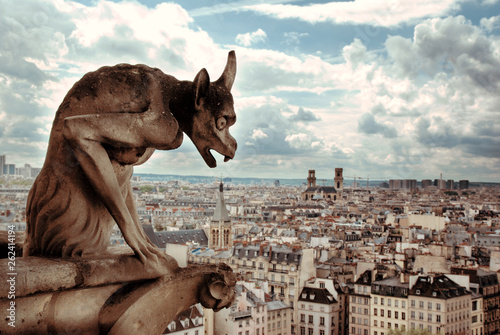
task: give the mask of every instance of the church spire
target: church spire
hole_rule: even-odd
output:
[[[232,230],[230,217],[224,201],[223,186],[222,180],[219,185],[219,193],[213,217],[211,221],[210,226],[209,247],[218,249],[223,248],[227,248],[232,246]]]

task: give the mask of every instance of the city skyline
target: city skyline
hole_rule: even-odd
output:
[[[343,167],[346,175],[375,179],[435,179],[442,173],[445,179],[500,182],[500,127],[494,122],[498,119],[499,51],[500,4],[497,0],[474,1],[421,1],[418,6],[391,1],[312,2],[275,0],[267,3],[245,1],[198,3],[178,0],[174,3],[87,1],[31,1],[4,4],[5,11],[0,14],[0,24],[5,32],[0,47],[4,61],[0,67],[0,146],[11,164],[42,167],[55,110],[70,87],[88,71],[122,62],[147,64],[183,80],[192,80],[199,70],[206,67],[213,81],[221,74],[229,50],[236,50],[238,70],[233,90],[238,121],[230,130],[239,143],[235,159],[227,163],[217,153],[218,168],[210,170],[187,137],[179,149],[167,152],[156,152],[147,163],[135,169],[136,173],[183,174],[207,176],[271,178],[306,178],[308,169],[315,169],[319,178],[332,179],[334,167]]]

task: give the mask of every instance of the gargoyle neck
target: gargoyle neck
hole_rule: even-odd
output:
[[[171,97],[169,101],[169,107],[170,111],[176,119],[182,131],[186,133],[188,136],[191,135],[192,129],[192,123],[194,112],[195,114],[194,100],[193,83],[190,81],[179,81],[172,90]]]

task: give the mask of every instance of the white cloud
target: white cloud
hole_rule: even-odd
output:
[[[254,129],[252,134],[251,137],[251,138],[255,140],[259,139],[263,139],[268,137],[269,136],[260,129]]]
[[[424,0],[416,2],[412,1],[396,1],[388,2],[385,0],[355,0],[347,2],[330,2],[322,4],[311,4],[303,6],[288,4],[260,4],[247,6],[246,9],[254,11],[264,15],[268,15],[280,19],[296,19],[312,23],[325,22],[330,22],[340,24],[352,23],[357,24],[367,24],[375,26],[382,26],[386,27],[395,26],[404,23],[411,23],[418,19],[441,16],[455,11],[459,8],[457,0],[447,0],[438,2],[431,0]]]
[[[481,27],[486,30],[486,31],[491,32],[496,29],[500,28],[500,16],[492,16],[494,17],[486,18],[482,18],[480,21]]]
[[[257,43],[266,41],[267,35],[263,30],[259,28],[257,31],[249,33],[243,34],[238,34],[236,37],[236,42],[246,47],[248,47]]]

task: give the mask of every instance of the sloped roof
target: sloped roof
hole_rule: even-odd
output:
[[[208,239],[204,230],[202,229],[194,229],[174,231],[166,231],[154,232],[154,231],[151,225],[143,225],[143,229],[146,234],[153,244],[160,248],[165,248],[167,243],[174,244],[186,244],[192,242],[197,243],[202,246],[208,245]]]
[[[301,301],[317,303],[322,304],[333,304],[337,302],[331,293],[325,288],[318,288],[304,287],[300,295],[298,300]]]
[[[465,288],[459,285],[444,275],[440,275],[433,278],[423,276],[419,277],[417,281],[410,291],[410,295],[415,295],[435,298],[438,299],[449,299],[465,295],[470,294]]]
[[[336,189],[332,186],[316,186],[312,187],[308,187],[305,191],[307,193],[322,193],[320,192],[329,193],[337,193]]]
[[[271,301],[267,302],[267,308],[268,312],[271,311],[279,310],[289,308],[291,308],[291,306],[282,301],[277,300],[275,301]]]
[[[222,182],[220,185],[219,197],[218,197],[212,220],[213,221],[220,221],[229,222],[230,220],[228,212],[224,201],[223,189]]]

